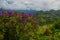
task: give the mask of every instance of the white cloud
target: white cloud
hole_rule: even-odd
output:
[[[25,9],[23,10],[27,9],[31,9],[30,8],[34,10],[45,10],[56,9],[54,10],[60,9],[60,0],[0,0],[0,7],[4,8],[5,9],[16,9],[14,10],[19,9]]]

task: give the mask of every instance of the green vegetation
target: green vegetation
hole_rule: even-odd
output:
[[[39,11],[35,13],[37,14],[31,14],[16,12],[6,11],[0,12],[0,40],[60,40],[60,11],[58,10],[54,11],[56,10],[52,10],[48,11]]]

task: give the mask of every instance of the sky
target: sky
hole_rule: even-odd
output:
[[[60,0],[0,0],[0,8],[13,10],[27,10],[25,9],[29,10],[31,9],[34,10],[48,10],[52,9],[56,10],[60,9]]]

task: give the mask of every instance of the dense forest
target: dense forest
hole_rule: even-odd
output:
[[[60,10],[54,10],[44,11],[40,10],[42,11],[37,11],[29,13],[20,12],[10,11],[0,11],[0,40],[60,40]]]

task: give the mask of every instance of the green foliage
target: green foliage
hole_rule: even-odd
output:
[[[58,12],[55,12],[54,10],[53,11],[52,10],[51,11],[45,11],[45,12],[44,11],[41,11],[36,13],[36,17],[33,15],[32,14],[19,13],[17,12],[15,13],[15,12],[8,12],[8,15],[7,12],[4,12],[0,14],[0,40],[59,40],[60,39],[60,31],[59,30],[60,30],[60,17],[59,16],[57,16],[59,14],[59,11]],[[55,15],[56,13],[58,13],[57,15]],[[45,30],[48,29],[48,30]],[[53,11],[54,11],[54,12]],[[52,12],[53,12],[53,13]],[[55,13],[55,14],[54,13]],[[1,14],[2,14],[2,15]],[[53,14],[54,14],[54,15]],[[48,34],[48,35],[47,35]]]
[[[53,27],[56,29],[60,29],[60,22],[56,23],[55,23]]]

